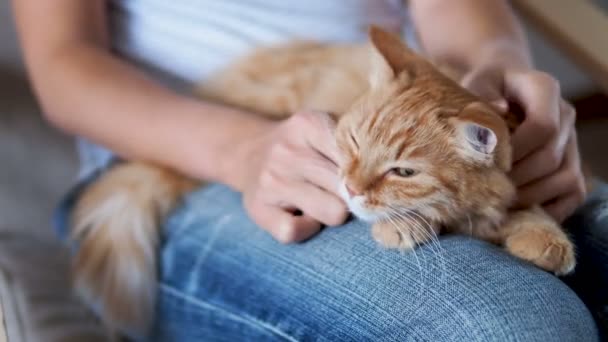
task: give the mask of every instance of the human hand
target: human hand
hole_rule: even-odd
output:
[[[501,110],[507,111],[512,104],[522,108],[526,116],[512,136],[513,152],[513,168],[510,175],[518,188],[518,206],[528,206],[540,203],[548,213],[560,222],[572,214],[585,198],[585,183],[582,173],[575,128],[575,120],[576,114],[574,108],[561,98],[559,83],[548,74],[526,68],[509,68],[485,66],[471,72],[465,76],[462,82],[464,86]]]
[[[256,141],[250,142],[240,153],[240,168],[245,169],[244,177],[239,187],[242,192],[245,208],[252,219],[280,242],[287,243],[305,240],[318,232],[323,224],[331,226],[342,224],[348,218],[348,211],[338,193],[339,178],[337,165],[338,151],[333,134],[333,122],[327,114],[304,111],[295,114],[285,121],[273,123]]]

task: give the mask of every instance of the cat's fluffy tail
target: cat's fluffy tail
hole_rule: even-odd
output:
[[[73,266],[73,280],[77,293],[98,310],[106,324],[113,329],[143,332],[149,327],[153,316],[157,286],[157,255],[160,235],[159,225],[180,199],[184,192],[191,190],[196,183],[172,171],[143,163],[124,163],[116,166],[106,172],[96,182],[89,186],[78,201],[71,219],[71,237],[77,245]]]

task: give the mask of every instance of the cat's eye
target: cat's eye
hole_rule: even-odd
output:
[[[404,177],[405,178],[414,176],[417,172],[414,170],[410,168],[396,167],[398,168],[392,168],[390,171],[391,173],[400,177]]]

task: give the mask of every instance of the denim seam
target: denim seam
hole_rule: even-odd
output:
[[[212,231],[203,248],[198,254],[195,260],[193,271],[188,279],[187,288],[188,291],[191,292],[198,287],[199,274],[202,268],[202,266],[209,256],[211,252],[212,247],[216,241],[221,230],[222,226],[231,216],[224,216],[219,220],[218,224],[214,225]]]
[[[170,286],[165,284],[160,284],[161,289],[191,304],[200,308],[204,308],[221,313],[232,319],[261,330],[266,330],[273,334],[278,336],[287,341],[294,342],[299,341],[277,327],[257,319],[257,318],[247,315],[239,315],[207,302],[202,301],[189,295],[185,294]]]

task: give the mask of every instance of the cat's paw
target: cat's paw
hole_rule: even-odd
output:
[[[372,235],[375,241],[385,248],[394,249],[408,250],[413,249],[416,245],[416,243],[410,234],[406,234],[398,229],[393,224],[386,222],[376,222],[372,227]]]
[[[505,241],[505,246],[510,253],[518,257],[531,262],[542,269],[555,273],[557,275],[566,275],[574,270],[576,263],[574,245],[561,230],[559,226],[552,222],[548,222],[541,224],[534,222],[521,228],[518,233],[511,236]]]

